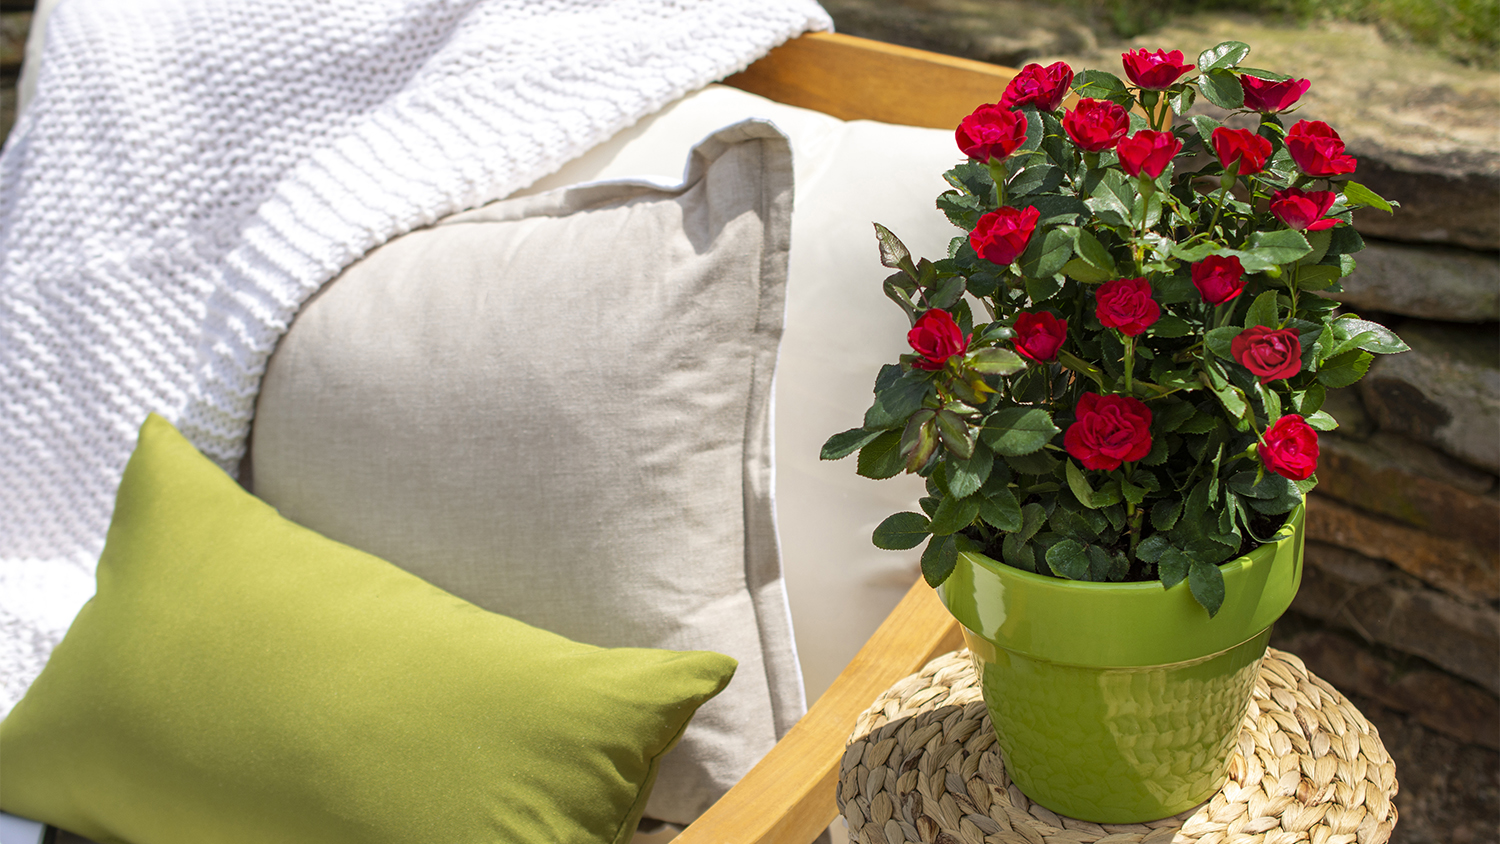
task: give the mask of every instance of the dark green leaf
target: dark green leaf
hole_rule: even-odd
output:
[[[943,408],[937,412],[935,420],[938,433],[945,447],[952,453],[963,460],[973,456],[975,448],[975,439],[964,420],[954,412]]]
[[[834,435],[823,445],[820,455],[820,459],[827,460],[838,460],[856,451],[882,434],[878,429],[873,431],[862,428],[856,428]]]
[[[1055,573],[1062,577],[1072,580],[1089,580],[1090,569],[1086,546],[1072,539],[1065,539],[1051,547],[1046,553],[1047,563]]]
[[[944,175],[945,180],[951,185],[974,197],[986,206],[998,205],[993,179],[987,164],[971,160],[962,163],[947,171]]]
[[[1027,294],[1035,304],[1047,300],[1061,290],[1062,284],[1061,280],[1053,275],[1036,277],[1027,277],[1025,281]]]
[[[1308,416],[1304,419],[1308,425],[1316,430],[1323,431],[1332,431],[1337,429],[1338,425],[1337,421],[1329,413],[1321,410]]]
[[[971,457],[965,460],[950,460],[947,464],[947,484],[949,493],[954,497],[963,498],[977,492],[989,477],[994,465],[994,454],[987,448],[977,447]]]
[[[1025,571],[1036,572],[1036,563],[1033,548],[1027,544],[1028,540],[1015,533],[1005,535],[1002,545],[1002,559],[1008,565]]]
[[[1330,287],[1342,277],[1342,270],[1338,266],[1318,264],[1299,267],[1297,271],[1297,285],[1299,289],[1313,291],[1324,290]]]
[[[1242,107],[1244,93],[1237,76],[1231,71],[1220,69],[1214,69],[1201,74],[1198,79],[1199,89],[1207,100],[1221,108],[1233,110]]]
[[[1114,278],[1114,273],[1098,269],[1079,258],[1074,257],[1063,266],[1062,273],[1067,277],[1086,284],[1099,284]]]
[[[1201,73],[1217,69],[1224,69],[1236,67],[1250,53],[1250,46],[1242,42],[1230,40],[1221,43],[1199,54],[1197,61],[1197,68]]]
[[[1238,67],[1237,70],[1243,75],[1252,76],[1261,79],[1271,81],[1284,81],[1291,78],[1290,76],[1262,69],[1246,67]]]
[[[1409,351],[1409,347],[1393,332],[1378,323],[1351,317],[1342,317],[1333,323],[1336,332],[1341,331],[1347,332],[1350,336],[1359,336],[1364,338],[1357,348],[1377,354],[1391,354]]]
[[[999,454],[1009,456],[1027,455],[1037,451],[1049,442],[1059,431],[1047,411],[1036,408],[1012,407],[999,411],[986,419],[979,435],[986,445]]]
[[[1111,100],[1128,109],[1133,103],[1133,99],[1122,80],[1108,72],[1090,69],[1082,71],[1074,78],[1072,88],[1081,97]]]
[[[1192,560],[1176,548],[1168,546],[1163,552],[1158,561],[1158,576],[1164,588],[1170,588],[1180,582],[1187,576],[1192,564]]]
[[[1189,116],[1189,120],[1197,130],[1205,145],[1209,143],[1212,134],[1214,130],[1223,126],[1219,121],[1206,115],[1199,114]]]
[[[1077,197],[1049,194],[1032,195],[1016,199],[1011,203],[1019,208],[1036,207],[1040,215],[1037,224],[1039,229],[1060,224],[1072,223],[1089,212],[1087,208]]]
[[[948,191],[938,197],[935,204],[938,209],[943,211],[953,225],[966,230],[972,230],[983,213],[983,209],[978,199],[958,191]]]
[[[957,556],[957,547],[953,535],[934,536],[922,553],[921,566],[924,578],[930,586],[936,587],[942,584],[952,573],[956,566]]]
[[[1075,234],[1076,254],[1087,263],[1095,268],[1106,272],[1112,277],[1117,272],[1115,263],[1108,251],[1093,233],[1085,229],[1077,228]]]
[[[1010,375],[1025,369],[1026,365],[1023,359],[1011,350],[994,347],[980,349],[973,353],[966,361],[967,366],[977,372],[985,374],[1004,375]]]
[[[964,277],[956,275],[941,280],[925,292],[925,297],[929,307],[949,310],[960,299],[965,291],[965,281]]]
[[[1053,193],[1063,181],[1064,174],[1062,169],[1049,163],[1043,163],[1045,159],[1033,158],[1032,162],[1016,172],[1007,186],[1007,198],[1017,198],[1032,195]]]
[[[1350,206],[1360,206],[1371,207],[1393,214],[1393,204],[1360,183],[1351,181],[1344,184],[1343,196]]]
[[[1277,301],[1278,293],[1272,289],[1258,295],[1247,311],[1243,326],[1247,328],[1258,325],[1277,329],[1280,323]]]
[[[1088,483],[1081,470],[1073,460],[1067,460],[1065,466],[1065,476],[1070,489],[1083,506],[1093,509],[1101,505],[1095,503],[1095,492]]]
[[[961,499],[950,496],[941,500],[930,524],[930,532],[940,536],[955,533],[971,525],[979,515],[979,499],[973,496]]]
[[[889,278],[883,282],[882,288],[886,295],[906,313],[909,323],[914,324],[917,318],[917,311],[908,293],[899,285],[893,283],[892,279]],[[905,274],[897,273],[892,278],[906,279]]]
[[[1038,476],[1051,474],[1057,467],[1059,461],[1044,450],[1040,449],[1034,452],[1023,455],[1006,455],[1006,463],[1018,473]]]
[[[874,479],[892,478],[904,469],[904,461],[900,452],[901,430],[891,430],[884,432],[860,449],[857,461],[857,474],[863,477]]]
[[[1033,237],[1027,249],[1020,259],[1020,266],[1023,273],[1028,279],[1049,277],[1059,272],[1073,254],[1073,238],[1070,233],[1060,228],[1055,228],[1045,232],[1041,237]]]
[[[1173,112],[1178,115],[1186,114],[1192,107],[1196,98],[1196,90],[1190,86],[1185,86],[1181,91],[1170,95],[1169,104]],[[1139,130],[1132,126],[1132,133]],[[1137,116],[1132,112],[1132,117]]]
[[[1153,427],[1160,432],[1170,432],[1176,430],[1196,413],[1196,409],[1187,402],[1170,398],[1153,404]]]
[[[1169,531],[1175,526],[1180,517],[1182,509],[1182,502],[1180,498],[1173,497],[1159,500],[1153,506],[1150,514],[1152,526],[1159,531]]]
[[[1194,597],[1207,611],[1210,617],[1215,616],[1223,604],[1225,591],[1222,573],[1217,566],[1194,559],[1188,573],[1189,587]]]
[[[1164,338],[1173,338],[1185,336],[1191,331],[1191,325],[1185,320],[1170,314],[1165,314],[1159,318],[1157,322],[1151,326],[1152,336]]]
[[[871,429],[888,429],[904,426],[911,415],[921,408],[922,402],[932,388],[931,380],[908,372],[890,386],[878,392],[872,405],[865,414],[864,427]]]
[[[1135,549],[1135,558],[1148,563],[1156,563],[1170,545],[1163,534],[1158,533],[1151,536],[1142,541]]]
[[[890,516],[877,526],[872,535],[873,544],[877,547],[886,550],[905,550],[913,548],[922,543],[930,534],[928,518],[918,513],[902,512]]]
[[[1090,545],[1087,549],[1087,554],[1089,559],[1090,579],[1095,582],[1117,582],[1123,579],[1128,572],[1129,566],[1128,560],[1121,554],[1111,553],[1103,548],[1096,545]]]
[[[1317,378],[1320,383],[1331,388],[1338,388],[1350,386],[1360,380],[1368,370],[1373,359],[1373,355],[1361,350],[1353,350],[1331,358],[1323,363],[1318,372]]]
[[[1013,493],[1006,487],[979,497],[979,516],[987,523],[1000,530],[1009,532],[1021,530],[1023,523],[1022,511]]]
[[[1147,490],[1143,487],[1138,486],[1127,481],[1121,481],[1120,486],[1121,493],[1126,501],[1133,505],[1137,505],[1141,504],[1145,497]]]

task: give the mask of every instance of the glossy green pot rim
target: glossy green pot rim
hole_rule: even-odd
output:
[[[1164,590],[1159,582],[1101,583],[1073,581],[1022,571],[977,553],[961,552],[954,573],[939,589],[939,595],[952,614],[969,631],[999,648],[1058,663],[1103,667],[1155,666],[1195,660],[1232,648],[1264,630],[1287,609],[1301,582],[1305,505],[1297,505],[1273,541],[1221,565],[1227,596],[1219,613],[1211,619],[1191,595],[1186,581]]]

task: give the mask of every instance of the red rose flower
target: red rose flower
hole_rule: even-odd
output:
[[[1068,112],[1063,116],[1062,124],[1066,132],[1076,145],[1089,152],[1100,152],[1114,147],[1129,130],[1129,116],[1121,106],[1111,101],[1085,98],[1080,100],[1074,110]]]
[[[1227,171],[1234,162],[1239,161],[1238,175],[1252,175],[1261,171],[1272,152],[1272,147],[1270,141],[1244,129],[1230,129],[1222,126],[1213,130],[1211,137],[1212,144],[1219,161]]]
[[[1352,156],[1345,154],[1345,145],[1336,131],[1321,121],[1304,121],[1296,123],[1286,136],[1285,145],[1289,154],[1300,170],[1308,176],[1323,178],[1352,173],[1356,170],[1357,160]]]
[[[1125,462],[1139,461],[1150,453],[1152,446],[1150,430],[1152,412],[1136,398],[1112,394],[1101,396],[1086,392],[1081,397],[1076,409],[1076,420],[1064,433],[1064,444],[1068,454],[1082,463],[1086,469],[1111,471]]]
[[[950,357],[963,354],[967,349],[970,338],[964,335],[949,313],[940,309],[930,309],[922,314],[908,334],[908,343],[921,357],[911,365],[928,371],[941,369]]]
[[[982,258],[1001,266],[1009,265],[1024,252],[1034,231],[1039,215],[1038,209],[1034,207],[1019,209],[1007,206],[981,216],[970,236],[970,244]]]
[[[1328,191],[1305,191],[1295,188],[1287,188],[1273,194],[1269,207],[1272,214],[1293,230],[1320,231],[1333,227],[1339,220],[1324,216],[1336,201],[1336,194]]]
[[[1179,50],[1174,50],[1169,53],[1159,50],[1153,53],[1143,48],[1121,54],[1125,71],[1130,81],[1140,88],[1147,90],[1164,90],[1171,87],[1179,77],[1194,69],[1195,65],[1183,64],[1183,53]]]
[[[1244,272],[1240,260],[1234,256],[1211,255],[1191,266],[1192,282],[1207,304],[1218,305],[1236,298],[1245,286]]]
[[[1310,88],[1310,81],[1305,79],[1298,80],[1292,79],[1276,82],[1264,80],[1248,75],[1241,75],[1240,82],[1244,95],[1244,107],[1250,110],[1265,113],[1278,113],[1291,107]]]
[[[1289,378],[1300,372],[1302,351],[1297,332],[1289,329],[1274,329],[1264,326],[1252,326],[1234,337],[1231,343],[1231,352],[1236,361],[1258,377],[1262,384],[1275,380]]]
[[[1151,179],[1159,177],[1183,146],[1182,142],[1171,133],[1146,129],[1120,141],[1115,149],[1122,169],[1128,176],[1137,177],[1143,173]]]
[[[1117,279],[1103,284],[1096,290],[1096,316],[1105,327],[1118,329],[1127,336],[1139,335],[1157,321],[1160,315],[1160,306],[1153,300],[1150,282],[1144,278]]]
[[[1266,431],[1263,442],[1258,446],[1258,453],[1266,469],[1292,480],[1305,480],[1315,472],[1319,455],[1318,434],[1298,415],[1293,414],[1282,417]]]
[[[1013,343],[1018,354],[1037,362],[1048,362],[1056,359],[1059,351],[1066,339],[1067,323],[1048,312],[1023,312],[1018,315],[1014,323],[1015,337]]]
[[[982,105],[962,120],[955,134],[958,147],[967,157],[986,163],[1008,157],[1025,141],[1027,121],[1024,115],[994,104]]]
[[[1074,74],[1070,66],[1064,62],[1057,62],[1044,68],[1036,63],[1026,65],[1007,85],[999,104],[1008,110],[1030,103],[1041,111],[1056,111],[1067,94]]]

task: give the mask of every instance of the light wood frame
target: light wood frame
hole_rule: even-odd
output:
[[[825,693],[773,750],[714,806],[674,840],[674,844],[802,844],[813,841],[836,818],[835,793],[842,751],[857,717],[885,689],[936,656],[962,646],[959,627],[924,581],[918,581]],[[953,128],[980,103],[996,102],[1016,70],[843,35],[813,32],[786,43],[725,83],[784,103],[818,110],[845,120],[864,119],[934,128]]]

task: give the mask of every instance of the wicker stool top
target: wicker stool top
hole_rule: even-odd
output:
[[[1297,656],[1271,649],[1264,658],[1224,788],[1206,803],[1174,817],[1142,824],[1102,825],[1061,817],[1027,799],[1008,778],[967,649],[942,656],[889,689],[860,717],[842,760],[838,798],[852,840],[867,844],[1107,844],[1205,844],[1384,844],[1397,821],[1395,768],[1374,727],[1335,689],[1308,671]]]

